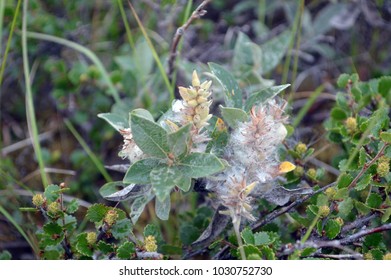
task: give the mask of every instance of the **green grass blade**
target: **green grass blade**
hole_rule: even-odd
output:
[[[64,121],[67,127],[73,135],[78,141],[91,160],[95,165],[107,182],[112,182],[112,179],[97,156],[91,150],[88,145],[77,131],[73,125],[70,121],[66,119]]]
[[[27,29],[27,16],[28,0],[24,0],[23,5],[23,10],[22,33],[22,42],[23,64],[24,76],[25,80],[26,96],[26,109],[27,121],[29,125],[29,130],[33,139],[33,145],[36,157],[38,161],[41,177],[44,188],[48,185],[48,180],[47,176],[45,172],[45,167],[38,134],[38,129],[36,119],[31,86],[29,64],[27,50],[27,35],[26,37]]]
[[[295,43],[295,39],[298,32],[300,32],[299,30],[303,9],[300,8],[304,5],[304,0],[300,0],[300,2],[296,5],[298,5],[293,25],[290,44],[289,45],[288,54],[286,57],[283,70],[282,80],[281,84],[286,84],[288,79],[289,65],[290,67],[291,62],[292,54],[291,56]]]
[[[156,51],[143,25],[134,8],[130,2],[128,1],[131,10],[133,15],[134,16],[143,35],[147,43],[150,48],[155,61],[158,67],[165,84],[168,91],[170,95],[170,101],[174,100],[175,96],[174,95],[174,87],[171,86],[168,76]]]
[[[2,37],[3,25],[4,11],[5,5],[5,1],[0,1],[0,55],[2,52]]]
[[[39,251],[37,247],[27,235],[25,232],[14,219],[0,204],[0,213],[13,225],[28,243],[33,250],[37,256]]]
[[[27,36],[31,38],[48,41],[60,44],[66,46],[75,50],[83,54],[89,58],[95,65],[98,69],[102,75],[102,77],[108,88],[110,93],[113,97],[116,103],[120,103],[121,102],[118,91],[113,84],[108,73],[99,58],[92,51],[85,47],[81,45],[71,41],[65,39],[50,35],[40,33],[32,32],[27,32]]]
[[[309,110],[322,92],[324,88],[324,86],[322,85],[315,89],[315,90],[312,94],[308,99],[305,105],[301,108],[293,122],[292,125],[295,129],[298,126]]]
[[[122,0],[117,0],[118,7],[119,7],[122,19],[123,22],[125,27],[128,40],[132,50],[134,51],[135,49],[135,45],[133,37],[127,19],[125,12],[124,7]]]
[[[0,89],[1,87],[4,71],[5,71],[5,66],[8,55],[8,51],[9,52],[12,39],[13,36],[16,23],[20,9],[21,3],[23,1],[19,0],[16,7],[14,17],[11,26],[10,32],[8,38],[6,47],[1,66],[0,73]],[[4,5],[4,1],[2,0],[1,1]],[[1,55],[1,51],[0,49],[0,53]],[[1,99],[1,94],[0,97]],[[0,45],[1,47],[1,43]]]

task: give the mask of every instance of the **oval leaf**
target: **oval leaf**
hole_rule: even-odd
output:
[[[224,169],[224,164],[216,156],[212,154],[202,153],[192,153],[181,161],[181,162],[177,165],[181,167],[181,171],[184,176],[192,178],[196,178],[205,177],[221,171]]]
[[[219,65],[214,63],[208,63],[210,69],[212,73],[224,89],[225,95],[225,102],[227,106],[232,107],[238,108],[242,108],[242,91],[239,86],[232,74]]]
[[[261,91],[251,94],[246,103],[244,109],[246,112],[250,111],[253,106],[257,104],[264,103],[268,100],[275,97],[277,95],[284,90],[290,86],[290,84],[285,84],[283,85],[275,86],[261,90]]]
[[[132,113],[131,116],[131,128],[135,142],[144,153],[158,158],[166,158],[169,151],[169,147],[167,141],[167,133],[162,127],[148,119]]]

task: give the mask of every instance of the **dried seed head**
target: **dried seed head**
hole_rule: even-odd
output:
[[[127,158],[129,159],[131,163],[135,162],[143,158],[144,156],[143,152],[141,150],[137,145],[133,139],[133,136],[130,128],[125,128],[127,129],[122,129],[118,132],[120,132],[124,139],[122,149],[119,153],[119,155],[123,158]]]

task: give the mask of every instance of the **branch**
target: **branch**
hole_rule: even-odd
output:
[[[384,155],[384,152],[387,147],[390,144],[386,143],[383,146],[374,158],[370,161],[364,164],[363,168],[361,170],[349,185],[348,188],[349,189],[355,186],[360,178],[365,173],[367,169],[375,163],[380,157]]]
[[[298,242],[292,247],[283,251],[280,255],[288,255],[292,254],[296,250],[301,250],[307,248],[314,248],[318,249],[323,248],[337,248],[347,252],[357,258],[362,258],[362,256],[356,252],[349,248],[343,245],[348,245],[365,236],[375,233],[391,230],[391,223],[374,228],[366,229],[361,231],[348,237],[337,240],[324,241],[322,240],[316,240],[308,241],[304,243]]]
[[[213,0],[204,0],[193,12],[192,14],[186,22],[185,24],[178,28],[174,37],[170,51],[170,53],[168,63],[168,76],[171,82],[172,80],[172,75],[174,71],[174,65],[175,59],[177,55],[177,48],[180,40],[184,34],[187,29],[194,20],[198,19],[206,14],[207,11],[205,10],[204,9],[207,4]]]
[[[314,257],[325,258],[339,260],[344,260],[357,259],[361,259],[363,258],[361,254],[357,253],[353,254],[326,254],[316,253],[312,256]]]
[[[286,213],[292,209],[293,208],[301,204],[313,196],[335,185],[335,183],[330,183],[332,184],[327,185],[312,193],[308,194],[297,200],[293,202],[289,205],[278,209],[272,212],[266,216],[266,217],[259,221],[255,223],[250,227],[255,231],[274,220],[276,218]],[[222,256],[228,251],[229,247],[230,246],[224,246],[214,257],[214,259],[218,259]]]
[[[335,183],[330,183],[332,184],[327,185],[312,193],[306,195],[299,199],[298,199],[289,205],[281,208],[272,212],[265,217],[261,220],[255,223],[251,226],[252,230],[257,230],[263,226],[269,223],[276,218],[284,214],[289,211],[293,208],[301,204],[313,196],[324,191],[329,188],[335,185]]]
[[[341,231],[341,234],[344,234],[350,231],[351,230],[362,227],[375,218],[379,215],[379,213],[375,213],[370,215],[369,215],[355,221],[343,227]]]
[[[385,224],[381,226],[374,228],[366,229],[361,231],[357,233],[347,237],[340,240],[338,241],[343,245],[345,245],[353,242],[361,238],[362,237],[372,234],[380,232],[385,231],[391,230],[391,223],[387,224]]]

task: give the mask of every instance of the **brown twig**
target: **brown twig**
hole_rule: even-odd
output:
[[[301,204],[313,196],[324,191],[329,188],[335,185],[335,183],[331,183],[331,184],[325,186],[316,191],[306,195],[295,201],[289,205],[281,208],[279,210],[275,211],[272,212],[265,217],[261,220],[253,224],[251,228],[256,231],[257,230],[263,226],[269,223],[276,218],[286,213],[292,209],[293,208]]]
[[[343,235],[352,230],[363,227],[364,226],[369,222],[375,218],[379,216],[379,213],[374,213],[359,219],[349,224],[348,224],[342,228],[341,233]]]
[[[364,165],[361,170],[349,185],[348,188],[349,189],[355,186],[362,175],[366,172],[368,168],[374,164],[380,157],[384,155],[384,152],[386,148],[387,148],[389,144],[385,142],[383,146],[374,158],[370,161],[364,164]]]
[[[356,255],[356,252],[349,248],[345,246],[353,243],[359,239],[365,236],[379,232],[391,230],[391,223],[374,228],[366,229],[359,232],[348,237],[337,240],[323,241],[325,240],[314,240],[308,241],[304,243],[299,242],[294,245],[288,249],[284,250],[280,255],[288,255],[292,254],[296,250],[301,250],[307,248],[314,248],[318,249],[323,248],[335,248],[340,249],[354,255],[357,258],[362,258],[361,254]]]
[[[301,198],[296,200],[289,205],[278,209],[272,212],[265,217],[261,220],[255,223],[250,227],[255,231],[274,220],[276,218],[286,213],[292,209],[293,208],[301,204],[313,196],[317,194],[326,190],[326,189],[335,185],[335,182],[330,184],[323,187],[318,190],[306,195]],[[226,245],[214,256],[214,259],[218,259],[222,256],[228,251],[229,247],[230,246]]]
[[[178,28],[172,42],[168,63],[168,76],[170,81],[172,81],[172,77],[174,70],[174,64],[177,54],[177,48],[180,40],[184,34],[187,29],[194,20],[198,19],[206,14],[207,10],[204,10],[205,6],[213,0],[204,0],[193,12],[192,14],[186,22],[182,26]]]

